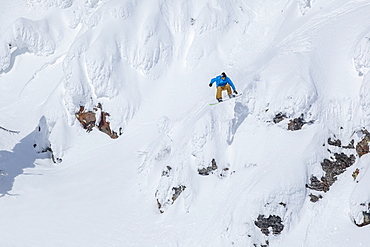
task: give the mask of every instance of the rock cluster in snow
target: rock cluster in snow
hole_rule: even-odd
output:
[[[214,171],[218,169],[215,159],[212,159],[211,164],[207,167],[203,168],[199,168],[198,171],[199,174],[202,175],[208,175]]]
[[[87,132],[88,132],[92,131],[94,127],[96,127],[101,131],[105,133],[111,137],[112,139],[116,139],[120,136],[116,132],[111,130],[109,121],[107,121],[107,117],[110,117],[109,113],[103,111],[102,109],[102,105],[100,104],[99,103],[97,107],[93,109],[95,111],[85,111],[85,110],[84,106],[80,106],[80,110],[75,115],[78,120],[81,124],[83,128],[87,130]],[[97,119],[96,114],[100,115]]]
[[[337,177],[344,172],[351,166],[355,163],[356,158],[354,154],[348,155],[342,152],[335,152],[329,159],[325,158],[321,163],[322,171],[323,169],[324,175],[320,179],[313,175],[310,178],[310,183],[305,186],[310,189],[316,191],[328,192],[331,186],[337,181]],[[346,146],[342,146],[341,141],[338,139],[333,141],[330,137],[327,144],[334,146],[345,149],[354,149],[353,142]],[[310,195],[312,203],[317,201],[317,200],[322,198],[322,194],[315,195],[311,193]],[[329,149],[329,153],[332,153]]]
[[[338,176],[342,174],[355,164],[356,164],[362,168],[356,168],[352,173],[352,177],[356,184],[352,197],[351,216],[355,224],[360,227],[370,224],[370,193],[365,189],[364,191],[364,185],[361,180],[365,178],[360,176],[368,176],[365,167],[361,166],[362,162],[367,162],[368,157],[364,155],[369,153],[370,134],[365,128],[358,132],[362,134],[362,135],[355,146],[355,141],[353,138],[348,145],[343,145],[341,140],[329,138],[327,141],[328,145],[336,149],[336,152],[332,152],[329,148],[328,151],[331,156],[330,158],[325,158],[321,163],[321,167],[324,174],[321,178],[311,175],[310,179],[310,183],[305,186],[310,190],[310,194],[309,194],[311,202],[316,202],[323,198],[323,194],[317,192],[323,192],[325,193],[329,191],[331,186],[338,180]],[[358,161],[356,163],[356,156]]]
[[[289,130],[293,131],[302,129],[303,125],[307,123],[304,121],[303,114],[302,116],[291,120],[290,121],[288,124],[288,130]]]
[[[158,189],[157,190],[155,194],[155,196],[160,213],[164,213],[168,206],[173,204],[178,198],[186,188],[186,186],[181,184],[177,186],[171,186],[172,176],[172,169],[170,166],[166,166],[166,167],[162,172],[162,178],[166,179],[162,179]]]
[[[354,222],[357,226],[362,227],[370,224],[370,193],[367,186],[362,182],[369,178],[369,173],[367,168],[369,161],[368,152],[369,154],[370,133],[365,128],[360,131],[362,135],[360,140],[356,146],[356,151],[359,158],[358,167],[353,171],[352,176],[355,182],[356,182],[356,186],[351,198],[351,212],[350,214]]]
[[[334,153],[334,157],[331,157],[331,160],[325,158],[321,163],[322,168],[325,174],[320,180],[315,176],[311,176],[310,183],[307,187],[313,190],[327,192],[337,179],[337,176],[341,174],[346,171],[346,169],[354,164],[356,157],[352,154],[349,156],[343,153]]]
[[[357,27],[342,36],[337,31],[339,24],[356,24],[348,21],[367,6],[351,0],[339,8],[331,1],[321,1],[317,16],[309,13],[315,0],[275,1],[214,1],[210,3],[199,1],[158,1],[44,0],[26,0],[28,7],[41,11],[63,9],[60,19],[66,22],[59,26],[50,18],[17,18],[1,30],[0,45],[0,72],[3,78],[10,76],[14,59],[26,53],[36,56],[49,56],[49,64],[35,73],[22,92],[27,92],[39,81],[44,83],[42,76],[49,67],[59,68],[61,82],[55,90],[59,95],[41,104],[48,105],[56,97],[61,106],[55,114],[46,111],[32,135],[34,149],[39,157],[51,154],[53,161],[57,163],[61,161],[65,150],[69,150],[68,159],[79,149],[67,135],[76,136],[76,118],[88,133],[95,128],[116,139],[125,125],[134,120],[129,129],[134,136],[148,130],[142,126],[151,126],[157,114],[167,114],[175,119],[173,124],[167,116],[159,118],[157,134],[145,136],[145,145],[138,147],[132,138],[127,144],[121,137],[122,144],[140,149],[141,164],[136,168],[136,157],[126,156],[132,159],[126,168],[146,187],[141,192],[148,193],[150,203],[157,204],[160,213],[166,212],[172,205],[177,210],[184,206],[186,213],[200,214],[210,212],[216,216],[222,213],[231,215],[221,223],[211,218],[207,223],[220,224],[210,233],[219,236],[220,230],[227,246],[239,240],[235,246],[267,246],[282,233],[294,234],[304,227],[308,231],[296,239],[314,240],[315,222],[320,222],[321,217],[314,217],[308,225],[300,225],[309,215],[302,209],[309,197],[313,203],[303,209],[318,208],[329,191],[334,192],[333,184],[343,180],[350,196],[349,215],[354,224],[361,227],[370,224],[370,194],[368,186],[370,179],[369,164],[369,150],[370,134],[364,129],[360,132],[362,136],[349,142],[331,138],[327,139],[327,132],[337,121],[325,121],[338,115],[347,118],[338,120],[358,126],[345,130],[351,132],[361,125],[354,120],[355,113],[362,120],[370,117],[370,39],[364,29]],[[217,66],[228,67],[239,81],[238,88],[243,88],[243,96],[233,104],[223,104],[211,109],[196,105],[203,100],[203,81]],[[316,134],[326,136],[319,141],[327,140],[328,152],[319,146],[313,146],[319,161],[306,161],[305,154]],[[208,202],[201,195],[205,194],[219,204],[217,209],[194,212]],[[358,95],[362,109],[347,113],[342,108],[348,96],[356,109]],[[356,81],[351,81],[351,71],[363,78],[359,96]],[[185,238],[170,236],[170,244],[187,242]],[[315,173],[305,173],[312,163],[317,164]],[[354,65],[342,74],[340,65],[351,67],[351,58]],[[183,94],[197,103],[187,101],[181,106]],[[355,93],[341,95],[342,91],[353,88]],[[326,100],[339,102],[338,107],[326,104]],[[272,102],[268,115],[264,109],[268,102]],[[272,119],[275,125],[263,126]],[[218,187],[212,191],[206,191],[206,187]],[[99,101],[104,105],[104,112],[101,106],[95,107]],[[340,25],[341,30],[347,30],[346,25]],[[188,105],[197,109],[187,111]],[[317,120],[317,125],[307,126]],[[297,217],[302,221],[295,225]],[[174,223],[167,220],[163,225]],[[352,50],[353,56],[347,59]]]
[[[266,217],[263,215],[259,215],[255,223],[256,226],[261,229],[262,233],[266,235],[267,237],[270,233],[270,230],[268,229],[272,229],[272,233],[275,235],[276,235],[280,234],[283,230],[284,229],[284,225],[282,224],[282,220],[280,216],[274,215],[270,215],[267,217]]]
[[[288,118],[286,113],[278,112],[273,119],[273,121],[276,125],[286,119],[289,119],[289,123],[287,125],[287,129],[293,131],[300,130],[305,124],[309,124],[314,122],[315,121],[306,122],[304,119],[304,114],[301,114],[301,116],[296,118]]]

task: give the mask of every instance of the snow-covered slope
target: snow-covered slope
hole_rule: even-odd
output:
[[[265,1],[221,0],[198,1],[182,0],[130,0],[15,0],[0,3],[0,127],[0,170],[1,246],[259,246],[325,246],[352,247],[367,246],[369,242],[370,195],[369,149],[370,91],[370,5],[368,1],[294,0]],[[232,79],[241,97],[212,106],[208,104],[215,101],[215,89],[208,87],[209,80],[224,71]]]

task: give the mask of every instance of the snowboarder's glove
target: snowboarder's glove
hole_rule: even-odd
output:
[[[238,93],[235,89],[234,92],[235,94],[239,94]]]
[[[210,82],[209,87],[212,87],[212,83],[211,84]]]

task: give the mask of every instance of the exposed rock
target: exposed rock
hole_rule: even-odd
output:
[[[336,161],[332,162],[326,159],[321,164],[323,169],[326,173],[326,176],[333,176],[338,175],[342,173],[349,167],[354,164],[356,157],[352,154],[349,156],[343,153],[334,153],[335,160]]]
[[[301,117],[290,120],[289,124],[288,125],[288,130],[295,131],[295,130],[299,130],[303,127],[304,123],[305,125],[306,123],[303,118],[303,114]]]
[[[334,134],[334,138],[329,137],[327,141],[328,144],[332,146],[335,146],[348,149],[354,149],[354,139],[352,139],[348,145],[344,146],[342,146],[342,141],[340,139],[336,139],[335,135]],[[342,126],[341,129],[343,129]]]
[[[160,183],[155,193],[155,196],[160,213],[164,213],[170,205],[172,205],[186,188],[186,186],[184,185],[173,186],[173,173],[172,175],[173,168],[169,166],[166,166],[162,171]]]
[[[359,156],[360,157],[365,154],[369,153],[369,147],[370,137],[370,133],[365,129],[363,129],[362,132],[364,135],[364,136],[360,142],[356,145],[356,151]]]
[[[328,138],[328,144],[334,146],[341,147],[342,143],[341,145],[341,140],[337,139],[338,140],[333,140],[330,138]]]
[[[172,196],[172,205],[174,202],[186,188],[186,186],[182,185],[181,185],[177,187],[173,187],[172,190],[174,192]]]
[[[156,199],[157,203],[157,206],[161,214],[164,213],[164,210],[160,209],[162,208],[162,204],[160,202],[158,198]]]
[[[359,156],[360,157],[364,155],[365,154],[369,153],[369,148],[368,141],[365,139],[363,139],[363,140],[359,142],[356,146],[356,151]]]
[[[348,145],[344,146],[343,147],[343,148],[348,149],[354,149],[355,148],[354,145],[354,140],[352,139]]]
[[[96,125],[96,113],[94,113],[99,110],[95,108],[94,109],[95,112],[92,111],[85,111],[84,106],[80,106],[80,110],[75,115],[85,130],[86,128],[87,132],[90,132]],[[114,139],[118,138],[118,134],[110,129],[110,122],[107,121],[107,117],[111,115],[110,114],[102,110],[102,106],[99,102],[97,108],[101,109],[101,112],[100,121],[97,125],[98,129],[103,132],[110,136],[113,140]],[[120,131],[121,133],[121,128]]]
[[[301,116],[297,118],[291,119],[289,121],[287,129],[293,131],[299,130],[302,129],[303,125],[312,123],[314,122],[313,120],[308,122],[307,123],[304,119],[304,115],[302,113]],[[278,112],[273,119],[273,122],[276,124],[288,118],[286,114],[281,112]],[[268,110],[269,109],[265,110],[268,111]]]
[[[78,120],[81,124],[83,128],[87,130],[87,132],[88,132],[92,131],[93,127],[95,127],[96,118],[95,116],[95,112],[90,111],[86,112],[85,111],[84,106],[80,106],[79,112],[75,113],[75,115]]]
[[[308,188],[317,191],[324,191],[324,192],[328,191],[330,186],[329,187],[321,181],[315,176],[312,175],[310,178],[310,182],[309,186],[307,183],[306,186]]]
[[[220,178],[224,178],[228,176],[230,173],[230,169],[227,167],[226,167],[222,169],[220,174],[219,175]],[[234,170],[233,173],[235,172]]]
[[[278,204],[284,207],[288,206],[287,205],[286,203],[281,202]]]
[[[39,150],[41,151],[36,151],[36,153],[39,153],[52,152],[52,149],[49,147],[48,147],[44,149]],[[33,144],[33,146],[35,149],[39,147],[38,146],[37,144]]]
[[[101,120],[98,126],[98,129],[103,132],[110,136],[113,139],[119,138],[118,137],[117,133],[111,130],[110,127],[110,121],[109,123],[106,119],[107,116],[110,116],[109,113],[103,112],[102,110],[101,115]]]
[[[168,166],[166,166],[166,169],[162,171],[162,176],[165,177],[169,177],[170,175],[170,173],[172,169],[172,167]]]
[[[362,227],[370,224],[370,203],[368,203],[367,206],[367,211],[363,211],[362,214],[363,212],[363,219],[362,223],[358,224],[356,221],[354,222],[357,226]],[[362,206],[366,207],[366,204],[364,203],[360,205],[362,205]]]
[[[191,18],[190,20],[190,24],[193,25],[195,24],[196,20],[195,18]]]
[[[286,118],[287,118],[286,114],[279,112],[281,113],[276,114],[274,118],[273,117],[273,122],[276,124],[282,121]]]
[[[280,217],[275,215],[271,215],[267,218],[266,219],[264,215],[259,215],[256,221],[254,222],[257,227],[261,229],[262,233],[266,235],[267,237],[270,233],[270,229],[269,231],[270,226],[272,229],[272,233],[275,235],[277,235],[281,233],[282,230],[283,232],[284,226]]]
[[[310,196],[310,201],[312,202],[316,202],[323,198],[321,195],[315,196],[317,195],[313,195],[312,193],[308,195]]]
[[[180,185],[176,187],[172,187],[172,193],[173,191],[171,198],[169,198],[165,200],[161,200],[159,195],[159,191],[157,190],[155,195],[156,197],[157,205],[160,212],[160,213],[164,213],[164,211],[167,207],[168,205],[172,205],[177,199],[180,195],[186,188],[186,186],[184,185]]]
[[[52,153],[52,161],[55,163],[61,163],[62,161],[62,159],[58,157],[55,157],[54,153]]]
[[[356,224],[357,226],[362,227],[370,224],[370,212],[363,212],[363,215],[364,219],[362,224]]]
[[[253,244],[254,247],[268,247],[269,245],[269,241],[267,240],[266,239],[265,244],[259,244],[261,245]]]
[[[201,175],[206,176],[213,172],[213,171],[217,170],[218,167],[217,166],[215,159],[212,159],[211,164],[207,167],[199,169],[198,168],[198,173]]]
[[[310,180],[310,184],[305,186],[313,190],[326,192],[329,191],[330,186],[337,180],[337,176],[344,172],[347,168],[354,164],[355,160],[355,156],[352,154],[349,156],[343,153],[337,154],[339,153],[334,153],[334,161],[332,161],[328,159],[324,159],[324,160],[321,164],[322,168],[325,173],[325,175],[321,178],[321,182],[316,176],[311,176]]]
[[[321,178],[311,175],[309,184],[306,184],[306,187],[312,190],[318,191],[322,191],[326,193],[330,188],[337,180],[337,176],[341,174],[346,171],[346,169],[354,164],[356,160],[355,152],[350,150],[349,155],[342,152],[340,154],[339,152],[335,153],[328,149],[327,151],[332,155],[329,159],[324,159],[321,163],[321,167],[325,174]],[[342,141],[338,139],[337,140],[334,134],[334,139],[329,137],[327,141],[328,145],[338,147],[340,151],[340,149],[355,149],[354,142],[353,138],[347,146],[343,146]],[[311,193],[309,194],[311,202],[316,202],[321,199],[322,199],[322,195],[316,195]],[[370,133],[368,136],[363,130],[364,135],[370,137]],[[356,172],[351,176],[357,177]],[[355,150],[359,149],[358,144]]]

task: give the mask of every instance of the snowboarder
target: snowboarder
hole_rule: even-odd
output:
[[[227,90],[227,91],[229,98],[231,98],[235,97],[234,93],[235,94],[238,94],[234,85],[230,78],[226,76],[225,72],[222,72],[221,75],[218,76],[212,79],[211,80],[209,86],[210,87],[212,87],[212,85],[215,81],[217,90],[216,95],[216,99],[219,101],[217,102],[222,102],[222,91]],[[232,92],[232,88],[233,89],[234,95]]]

